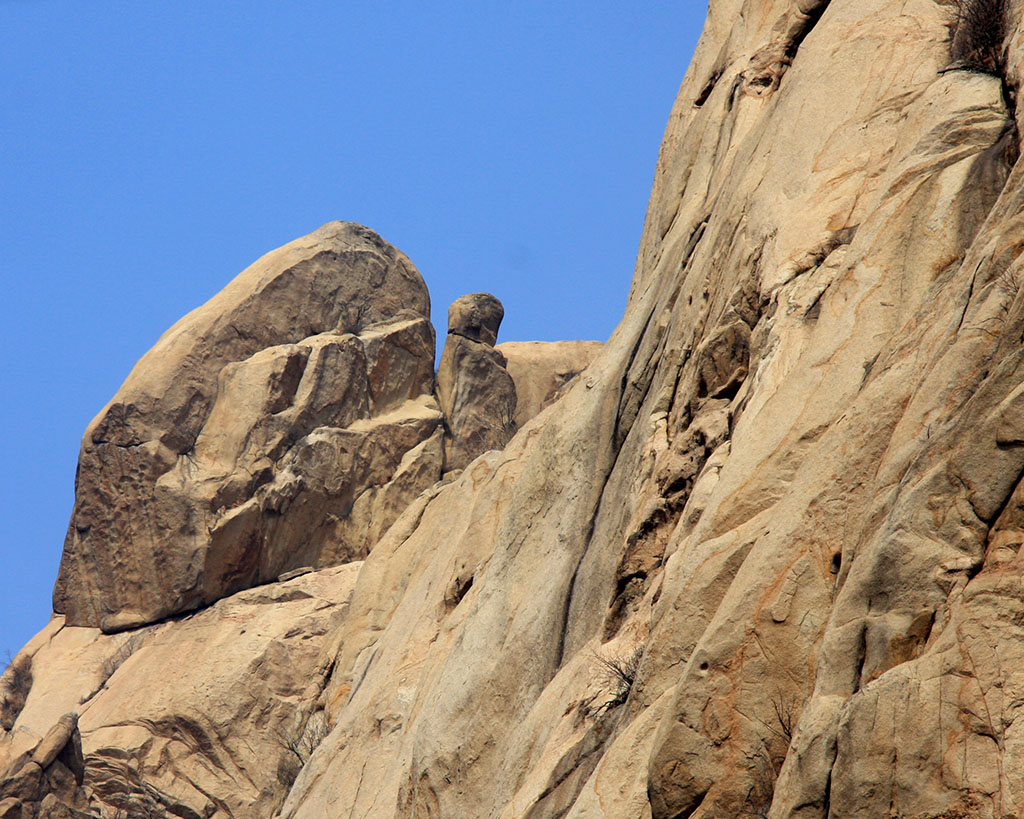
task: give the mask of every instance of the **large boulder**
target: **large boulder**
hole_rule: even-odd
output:
[[[259,259],[212,299],[177,322],[138,363],[118,392],[85,431],[79,462],[75,503],[54,595],[54,609],[71,623],[118,631],[198,607],[301,566],[327,566],[361,558],[406,504],[441,475],[441,416],[432,395],[434,343],[426,286],[408,258],[371,231],[355,224],[334,222]]]

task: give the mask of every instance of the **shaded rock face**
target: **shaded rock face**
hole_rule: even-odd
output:
[[[432,397],[434,340],[426,288],[411,262],[370,230],[347,223],[332,223],[258,260],[207,303],[178,322],[137,365],[115,397],[86,430],[79,462],[75,505],[54,596],[54,608],[72,624],[120,630],[195,608],[303,565],[330,565],[361,558],[406,504],[439,477],[442,460],[440,414]]]
[[[492,347],[496,344],[499,327],[504,316],[504,308],[500,301],[489,293],[473,293],[461,297],[450,305],[448,313],[448,334],[460,336]]]
[[[1021,5],[1007,1],[999,48],[974,57],[959,4],[916,0],[712,0],[704,32],[666,128],[625,318],[605,346],[554,403],[499,448],[489,447],[415,497],[375,544],[345,592],[311,592],[333,569],[242,592],[190,618],[111,636],[54,622],[15,659],[32,680],[3,712],[0,770],[34,748],[82,695],[80,726],[89,799],[105,798],[110,765],[169,815],[278,816],[282,819],[468,817],[587,819],[816,819],[897,816],[925,819],[1006,819],[1024,815],[1024,550],[1024,242],[1024,187],[1015,104],[1024,59]],[[450,355],[441,396],[453,434],[460,407],[456,354],[512,379],[490,344],[498,332],[493,313],[453,323]],[[284,767],[255,726],[303,725],[296,764]],[[151,647],[131,654],[101,691],[107,660],[137,634]],[[200,660],[193,675],[164,680],[177,642]],[[279,371],[260,359],[257,384]],[[307,731],[314,714],[322,714],[324,730]]]
[[[504,311],[500,301],[489,294],[477,293],[460,297],[449,307],[449,327],[437,374],[437,396],[447,424],[446,447],[446,470],[462,469],[483,452],[504,447],[515,432],[516,386],[505,366],[505,358],[494,346]]]

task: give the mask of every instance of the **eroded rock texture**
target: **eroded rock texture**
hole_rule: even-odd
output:
[[[97,626],[113,631],[148,623],[177,612],[192,610],[297,567],[332,565],[361,558],[406,504],[441,476],[441,416],[432,395],[434,342],[426,286],[408,259],[367,228],[336,221],[261,258],[211,300],[176,323],[138,363],[118,393],[86,430],[79,462],[75,504],[53,603],[71,625]]]
[[[374,545],[348,588],[326,595],[319,622],[275,597],[262,606],[258,640],[235,607],[256,607],[245,595],[289,595],[294,583],[329,583],[330,570],[238,594],[190,618],[114,636],[55,622],[15,660],[32,672],[27,697],[8,696],[0,754],[11,760],[39,742],[78,696],[88,798],[107,800],[110,765],[149,800],[214,816],[592,819],[821,818],[1007,819],[1024,815],[1024,584],[1024,294],[1024,194],[1015,106],[1024,51],[1018,2],[988,4],[1004,15],[994,47],[960,3],[919,0],[711,0],[705,30],[666,129],[626,314],[613,336],[558,400],[499,448],[490,447],[415,497]],[[259,746],[246,757],[263,712],[271,725],[305,725],[321,711],[325,727],[291,768]],[[249,648],[223,661],[212,650],[198,670],[214,701],[158,671],[176,642],[223,647],[242,639]],[[124,694],[95,693],[105,661],[137,633],[144,645],[123,663]],[[114,540],[125,565],[104,564],[110,584],[136,587],[129,540]],[[264,658],[268,636],[292,657],[305,689]],[[490,350],[498,329],[481,320],[465,342]],[[156,765],[160,744],[185,735],[170,766]],[[239,717],[235,685],[254,686]],[[136,691],[142,679],[161,679],[159,694]]]

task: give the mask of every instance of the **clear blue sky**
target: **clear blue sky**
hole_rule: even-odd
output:
[[[632,2],[361,2],[269,0],[0,0],[0,263],[5,307],[0,329],[0,414],[6,431],[0,473],[4,512],[0,535],[0,652],[15,651],[45,623],[72,501],[77,450],[83,429],[161,332],[263,253],[336,218],[365,223],[408,254],[427,280],[440,333],[449,301],[464,293],[483,290],[497,294],[507,309],[500,340],[607,338],[623,310],[662,131],[705,16],[700,0]]]

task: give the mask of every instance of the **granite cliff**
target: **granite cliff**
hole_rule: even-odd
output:
[[[625,316],[607,344],[497,345],[501,303],[482,293],[455,302],[437,377],[426,289],[409,259],[367,228],[335,222],[263,258],[162,337],[86,432],[52,620],[0,677],[0,817],[554,817],[993,818],[1024,817],[1024,292],[1024,198],[1016,95],[1024,65],[1024,4],[1011,0],[712,0],[703,35],[666,127]]]

